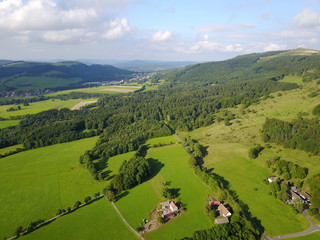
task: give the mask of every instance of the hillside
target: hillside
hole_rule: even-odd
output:
[[[70,62],[50,63],[28,62],[21,61],[15,62],[9,62],[0,66],[0,91],[4,92],[9,91],[31,91],[49,89],[67,89],[79,87],[83,82],[103,82],[118,81],[132,77],[132,71],[123,70],[109,65],[87,65],[80,62]],[[4,64],[7,61],[3,61]]]
[[[319,51],[307,49],[294,49],[296,50],[282,51],[278,51],[262,53],[256,53],[239,56],[229,60],[224,61],[203,63],[188,66],[184,68],[169,72],[165,78],[171,82],[182,83],[202,84],[224,83],[233,81],[256,80],[258,79],[263,80],[279,80],[288,75],[301,75],[308,70],[315,69],[319,70],[320,55]]]

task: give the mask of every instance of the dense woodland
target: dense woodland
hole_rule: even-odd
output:
[[[267,119],[263,127],[262,134],[264,142],[272,142],[278,144],[294,149],[298,149],[306,151],[311,153],[315,155],[320,155],[320,143],[319,139],[320,133],[320,124],[318,118],[310,119],[304,118],[300,118],[290,122],[288,122],[277,119]]]
[[[271,80],[234,83],[204,87],[182,86],[173,88],[169,86],[165,87],[158,91],[152,91],[121,95],[109,95],[103,98],[96,104],[97,108],[72,111],[67,109],[46,111],[35,115],[27,116],[21,121],[19,126],[3,129],[0,133],[0,147],[5,147],[17,144],[23,144],[25,149],[36,148],[53,144],[71,141],[100,134],[100,139],[94,149],[89,153],[92,159],[111,156],[130,151],[135,150],[149,138],[170,135],[170,130],[164,125],[165,121],[174,129],[179,129],[187,131],[212,124],[215,120],[216,113],[221,109],[241,104],[245,107],[253,103],[258,102],[260,98],[276,91],[296,88],[297,84],[276,82]]]
[[[258,53],[240,56],[226,61],[212,62],[201,64],[197,64],[185,67],[183,70],[170,71],[172,72],[166,76],[168,80],[174,83],[195,83],[204,85],[216,83],[223,83],[233,81],[256,80],[278,80],[288,75],[295,75],[302,76],[304,81],[309,81],[320,77],[320,67],[319,69],[320,54],[315,54],[310,56],[300,55],[286,54],[286,51],[273,51],[275,52]],[[313,72],[308,72],[309,68],[313,70]],[[278,57],[272,57],[276,55]]]

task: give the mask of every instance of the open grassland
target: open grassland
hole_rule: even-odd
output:
[[[64,78],[52,77],[39,76],[35,77],[21,77],[13,78],[8,81],[4,82],[7,87],[17,88],[24,91],[43,89],[61,87],[76,83],[81,81],[81,79],[77,78]]]
[[[177,141],[174,137],[174,136],[170,135],[172,136],[158,137],[160,138],[153,138],[148,140],[145,145],[152,147],[152,146],[157,145],[166,145],[170,144],[177,143]]]
[[[151,211],[157,207],[160,202],[166,200],[161,196],[161,192],[164,180],[170,182],[170,188],[178,189],[182,203],[186,205],[187,210],[184,214],[169,222],[157,230],[146,235],[146,239],[179,239],[186,236],[190,236],[195,230],[209,228],[211,225],[209,218],[205,215],[204,207],[207,202],[207,196],[211,194],[210,189],[197,178],[188,164],[189,155],[184,150],[181,145],[176,144],[168,146],[149,149],[147,157],[152,159],[152,162],[160,172],[150,180],[128,191],[116,204],[129,223],[134,227],[139,227],[143,219],[148,219]]]
[[[83,88],[68,90],[61,91],[49,94],[46,94],[46,96],[55,96],[64,94],[68,94],[73,92],[90,93],[96,93],[115,94],[124,93],[133,92],[141,88],[140,86],[98,86],[100,87],[95,87]]]
[[[54,216],[58,209],[70,207],[78,200],[83,202],[85,197],[92,196],[97,192],[101,192],[104,185],[93,180],[87,169],[83,166],[79,165],[79,157],[85,150],[93,147],[98,138],[94,137],[77,141],[40,148],[23,152],[0,159],[0,187],[1,191],[0,200],[1,209],[0,214],[0,238],[12,236],[14,232],[19,225],[26,227],[31,222],[40,219],[48,219]]]
[[[4,121],[0,121],[0,129],[12,126],[16,126],[19,125],[20,120],[6,120]]]
[[[52,109],[71,108],[80,103],[80,102],[97,100],[95,99],[73,99],[67,100],[53,99],[49,99],[49,100],[38,102],[30,103],[30,105],[28,106],[18,105],[21,106],[21,110],[7,112],[7,108],[8,109],[12,107],[16,107],[16,105],[8,105],[0,106],[0,117],[7,118],[24,115],[31,114],[35,114],[44,111]]]
[[[119,240],[138,239],[127,227],[121,220],[108,201],[104,198],[72,213],[62,217],[45,227],[41,228],[22,238],[23,239],[63,239],[67,240],[82,239],[115,239]]]
[[[0,155],[3,154],[10,153],[8,152],[14,151],[18,148],[23,148],[23,145],[21,144],[17,145],[11,146],[10,147],[2,148],[0,150]]]
[[[280,82],[289,82],[299,84],[299,85],[303,83],[302,81],[302,77],[300,76],[291,75],[289,76],[285,76],[282,80],[281,78]]]
[[[246,109],[240,107],[227,110],[235,114],[236,118],[231,126],[225,126],[223,122],[215,123],[211,126],[198,129],[190,133],[182,132],[178,134],[182,137],[188,135],[198,140],[208,148],[208,154],[205,158],[205,165],[223,177],[230,183],[230,188],[236,191],[242,201],[248,205],[253,216],[260,220],[262,225],[268,235],[272,236],[295,232],[307,229],[309,226],[308,222],[300,215],[293,214],[289,206],[285,204],[273,197],[268,195],[269,189],[262,181],[272,175],[271,171],[265,167],[265,160],[273,157],[278,156],[285,160],[291,161],[305,167],[309,168],[309,174],[307,178],[317,173],[320,173],[320,156],[311,156],[307,153],[299,150],[286,149],[282,147],[272,144],[272,148],[263,150],[262,154],[255,160],[249,160],[248,155],[249,148],[258,143],[263,144],[260,132],[264,123],[267,118],[276,118],[288,121],[295,119],[297,115],[303,113],[304,117],[312,117],[312,110],[320,101],[320,96],[312,98],[308,97],[308,94],[318,88],[314,81],[310,83],[302,83],[302,89],[297,89],[285,92],[273,93],[274,98],[263,100],[258,104],[253,105]]]

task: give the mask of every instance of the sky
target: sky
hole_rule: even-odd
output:
[[[292,49],[300,47],[320,50],[320,0],[223,0],[69,0],[0,0],[0,59],[25,60],[56,60],[97,59],[132,60],[136,59],[170,61],[213,61],[227,59],[238,55],[257,52]]]

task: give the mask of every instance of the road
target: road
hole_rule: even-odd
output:
[[[144,238],[137,233],[130,225],[122,215],[121,213],[113,202],[111,202],[111,204],[119,216],[122,220],[135,235],[142,240],[144,240]]]
[[[306,219],[310,222],[311,225],[310,228],[304,231],[290,234],[277,236],[273,237],[269,237],[263,233],[263,232],[248,215],[244,212],[244,213],[247,218],[256,228],[260,233],[262,238],[266,240],[273,240],[282,239],[291,238],[308,235],[315,232],[320,231],[320,226],[314,223],[310,218],[307,212],[307,210],[304,210],[302,214],[304,215]],[[182,142],[178,135],[172,130],[172,133],[179,143],[183,143]],[[189,150],[185,145],[184,147],[188,153],[189,151]]]
[[[315,224],[310,218],[306,210],[302,213],[310,223],[311,224],[310,228],[306,230],[301,232],[295,233],[284,235],[272,237],[271,240],[283,239],[288,238],[292,238],[302,236],[308,235],[315,232],[320,231],[320,229],[319,225]]]

